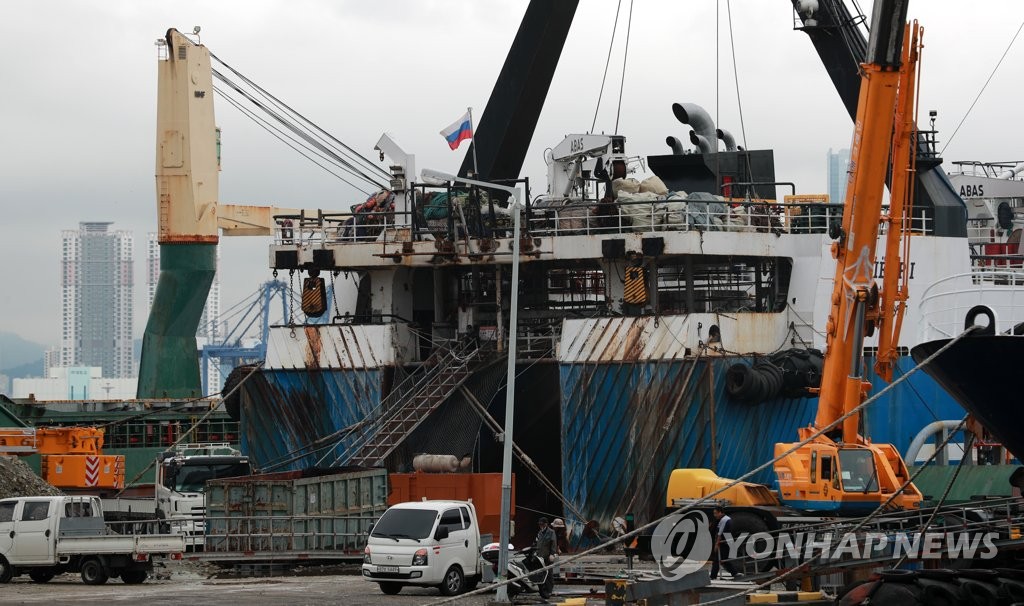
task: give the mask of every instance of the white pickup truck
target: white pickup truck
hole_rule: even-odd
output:
[[[57,497],[24,497],[0,500],[0,583],[7,583],[15,576],[26,573],[35,582],[44,583],[65,572],[79,572],[85,584],[99,585],[114,577],[120,577],[125,584],[143,583],[152,569],[152,558],[157,555],[179,560],[185,548],[185,538],[179,535],[115,533],[104,521],[100,500],[91,496],[61,496]]]
[[[482,578],[480,531],[475,508],[471,501],[424,500],[393,505],[384,513],[371,530],[365,550],[362,571],[364,579],[378,583],[382,592],[388,595],[398,594],[403,586],[437,586],[443,595],[452,596],[475,588]]]

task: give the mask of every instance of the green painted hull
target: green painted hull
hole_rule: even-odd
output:
[[[137,398],[190,398],[203,396],[195,336],[216,270],[216,244],[161,244],[160,275],[143,340],[137,392]]]

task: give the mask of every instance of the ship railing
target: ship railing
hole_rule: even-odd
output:
[[[823,203],[793,204],[781,203],[771,200],[738,200],[710,201],[671,197],[650,201],[623,201],[607,202],[560,198],[539,198],[531,202],[528,212],[527,226],[531,234],[539,236],[590,235],[676,231],[718,231],[780,233],[826,233],[831,220],[841,220],[842,205]]]
[[[927,287],[921,295],[922,340],[927,340],[952,337],[962,332],[967,314],[975,306],[982,305],[989,308],[995,317],[995,331],[1001,333],[1012,329],[1024,320],[1024,271],[1013,271],[1005,268],[978,266],[972,272],[955,274],[938,280]]]

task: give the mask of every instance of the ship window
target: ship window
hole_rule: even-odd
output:
[[[773,257],[681,256],[658,260],[657,273],[657,302],[659,313],[666,314],[750,312],[783,312],[786,307],[792,267],[792,259]]]

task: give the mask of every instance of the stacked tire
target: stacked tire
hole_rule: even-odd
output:
[[[808,389],[820,386],[823,363],[823,355],[819,350],[794,348],[773,354],[767,357],[759,359],[749,366],[743,363],[734,364],[728,369],[726,379],[726,391],[731,399],[752,404],[763,402],[779,396],[788,397],[801,397],[809,394]]]
[[[858,583],[844,589],[836,604],[843,606],[857,606],[870,604],[876,606],[979,606],[1024,604],[1024,571],[1000,568],[957,570],[942,569],[913,571],[905,570],[890,570],[882,572],[874,579]]]

